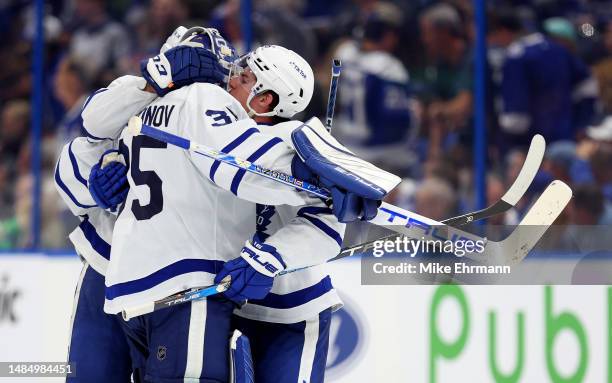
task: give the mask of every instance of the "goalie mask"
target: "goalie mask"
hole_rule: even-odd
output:
[[[217,29],[200,27],[192,27],[187,30],[180,39],[179,45],[185,45],[206,48],[215,54],[218,58],[220,63],[229,73],[233,63],[236,61],[237,57],[234,47],[221,36]],[[226,77],[223,85],[227,84],[229,77]]]
[[[233,64],[230,73],[230,78],[240,74],[247,66],[256,77],[257,81],[250,91],[246,104],[250,116],[277,116],[289,119],[306,108],[312,97],[314,86],[314,79],[313,72],[310,66],[303,58],[293,51],[276,45],[267,45],[258,48],[250,53],[243,56]],[[273,91],[278,97],[278,103],[273,110],[263,113],[257,113],[250,106],[251,100],[256,96],[267,91]]]

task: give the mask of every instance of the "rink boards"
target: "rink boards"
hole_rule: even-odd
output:
[[[583,382],[612,382],[612,287],[601,286],[361,286],[359,261],[345,260],[330,265],[333,280],[345,303],[345,308],[335,314],[333,323],[327,375],[329,382],[444,382],[470,381],[487,382],[501,381],[501,377],[513,375],[520,382],[558,381],[559,377],[574,377]],[[0,256],[0,361],[65,361],[74,289],[80,270],[80,262],[74,255],[6,254]],[[567,256],[568,268],[573,260]],[[62,380],[44,379],[49,382]]]

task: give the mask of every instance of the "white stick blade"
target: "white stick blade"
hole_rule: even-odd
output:
[[[533,248],[565,208],[569,202],[572,196],[572,190],[562,181],[556,180],[549,185],[527,213],[518,226],[510,236],[500,243],[500,249],[505,252],[504,256],[507,264],[512,265],[521,262]]]
[[[516,179],[510,188],[501,199],[513,206],[517,204],[520,199],[525,193],[535,177],[544,157],[546,145],[544,137],[538,134],[533,137],[524,163]]]

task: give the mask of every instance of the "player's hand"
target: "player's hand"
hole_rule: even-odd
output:
[[[292,175],[298,179],[321,185],[330,190],[332,197],[332,211],[340,223],[348,223],[360,220],[370,220],[374,218],[382,201],[366,198],[337,186],[334,182],[324,177],[318,176],[303,162],[296,154],[292,162]]]
[[[119,205],[125,201],[129,189],[129,185],[127,179],[127,167],[123,161],[123,157],[119,154],[117,150],[109,150],[104,153],[97,164],[92,167],[88,182],[88,186],[90,193],[99,207],[108,210],[112,212],[116,212]]]
[[[226,276],[231,275],[231,283],[229,287],[223,294],[230,300],[239,305],[243,304],[249,299],[260,299],[265,297],[272,288],[274,277],[287,267],[274,246],[264,244],[259,238],[257,234],[255,234],[252,241],[247,241],[241,252],[240,257],[234,259],[225,263],[222,269],[215,277],[215,283],[220,283]]]
[[[179,45],[166,51],[154,57],[141,61],[141,71],[143,76],[146,80],[155,90],[158,95],[162,96],[171,91],[196,82],[211,83],[218,84],[223,83],[224,79],[228,75],[228,71],[218,62],[218,58],[208,49],[183,45]]]

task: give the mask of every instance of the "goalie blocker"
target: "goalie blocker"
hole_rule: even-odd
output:
[[[331,192],[333,203],[333,212],[340,222],[351,222],[358,219],[369,220],[375,217],[381,200],[394,188],[401,182],[400,178],[393,174],[383,170],[366,161],[359,158],[330,135],[319,119],[313,117],[292,133],[292,140],[295,149],[301,161],[293,161],[293,173],[299,178],[312,180],[318,178],[320,183]]]

